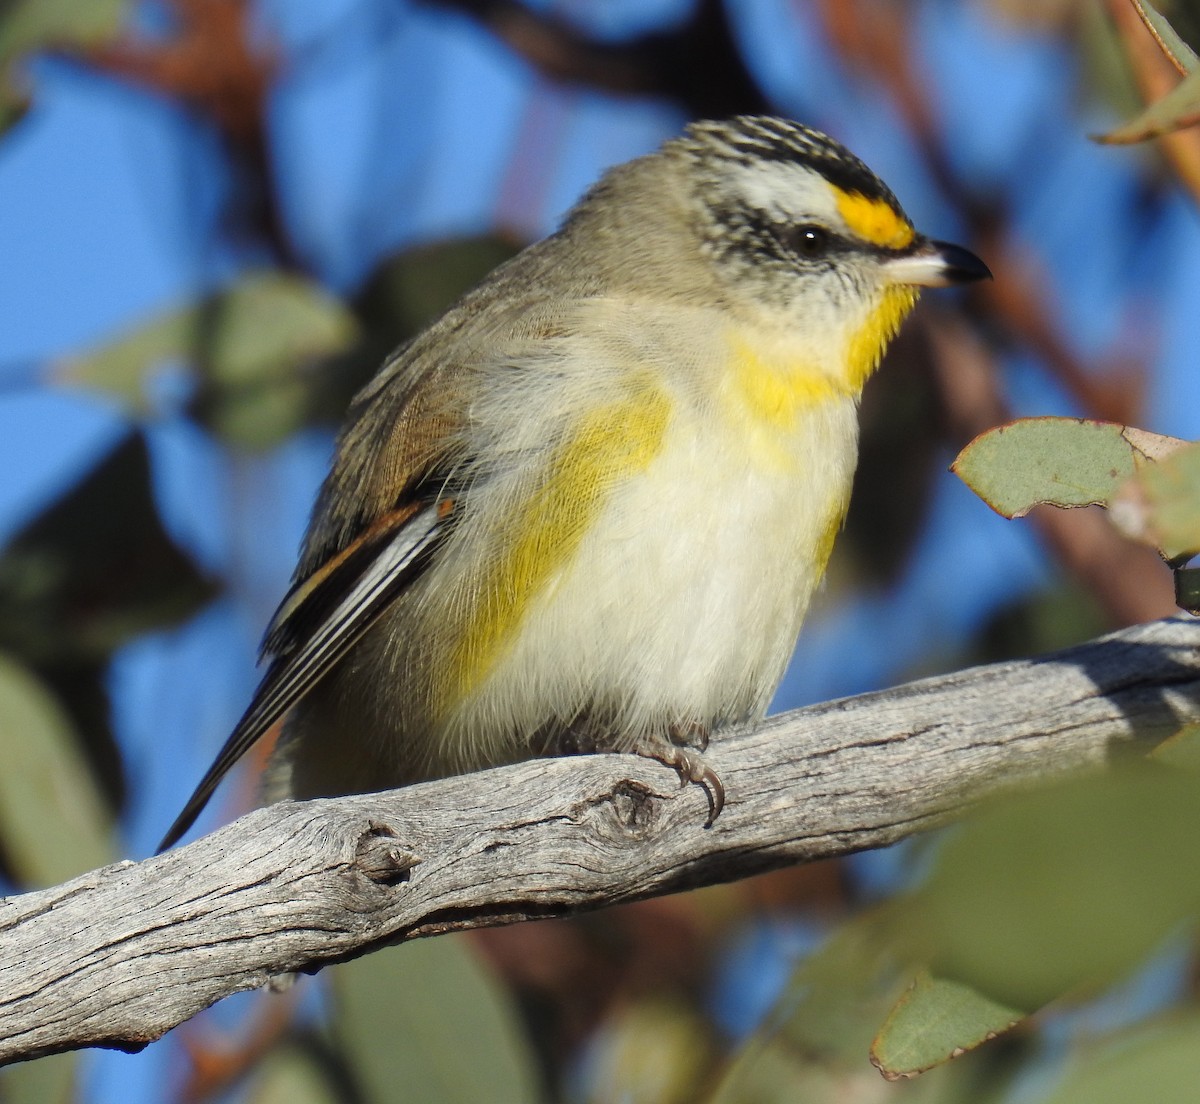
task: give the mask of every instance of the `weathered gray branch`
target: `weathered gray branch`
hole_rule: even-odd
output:
[[[1184,722],[1200,720],[1200,621],[1169,620],[1135,628],[1044,659],[979,668],[776,717],[755,731],[724,734],[707,756],[726,783],[729,803],[713,827],[705,830],[706,798],[697,786],[680,789],[673,771],[633,756],[596,756],[528,763],[383,794],[273,806],[164,856],[102,868],[58,887],[0,901],[0,1063],[85,1046],[140,1047],[225,995],[263,985],[274,974],[315,969],[385,942],[529,918],[557,916],[763,872],[772,868],[889,843],[947,820],[984,795],[1031,780],[1056,777],[1151,747]]]

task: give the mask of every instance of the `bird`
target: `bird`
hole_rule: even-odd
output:
[[[250,705],[160,845],[160,852],[182,838],[234,762],[282,718],[284,725],[266,772],[266,800],[371,792],[546,755],[597,751],[632,752],[660,760],[706,791],[711,826],[726,802],[723,782],[703,757],[710,734],[764,717],[845,517],[857,460],[859,395],[921,290],[991,277],[974,252],[919,234],[890,188],[840,142],[796,122],[766,115],[694,122],[655,151],[606,171],[551,234],[509,259],[389,358],[353,401],[304,539],[292,586],[267,629],[262,650],[267,667]]]

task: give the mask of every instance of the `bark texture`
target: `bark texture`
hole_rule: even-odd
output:
[[[630,755],[536,761],[381,794],[272,806],[166,855],[104,867],[59,886],[0,901],[0,1063],[86,1046],[138,1049],[223,996],[264,985],[274,975],[315,970],[385,943],[449,931],[567,914],[741,877],[779,867],[890,843],[951,819],[981,797],[1035,780],[1056,778],[1152,748],[1184,723],[1200,721],[1200,621],[1173,619],[1137,627],[1046,658],[977,668],[777,716],[755,730],[718,734],[706,757],[724,780],[729,801],[715,825],[706,829],[707,798],[698,786],[681,787],[672,770]]]

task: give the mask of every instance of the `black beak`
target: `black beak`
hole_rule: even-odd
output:
[[[953,284],[970,282],[982,279],[992,279],[993,275],[987,265],[974,253],[964,248],[951,243],[931,241],[930,245],[940,256],[944,269],[945,282]]]
[[[969,250],[950,243],[921,239],[914,248],[886,262],[886,266],[891,279],[900,284],[935,287],[954,285],[992,277],[991,271],[981,259]]]

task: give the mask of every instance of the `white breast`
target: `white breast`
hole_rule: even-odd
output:
[[[641,366],[675,353],[670,368],[659,373],[671,397],[671,415],[660,450],[649,466],[617,485],[572,559],[561,567],[532,606],[501,661],[452,722],[469,744],[493,742],[497,735],[543,732],[549,717],[566,726],[581,713],[600,712],[630,743],[639,733],[689,721],[711,726],[763,714],[789,657],[810,598],[821,576],[832,532],[844,515],[857,454],[857,423],[854,399],[831,391],[797,406],[792,419],[764,418],[730,386],[729,344],[723,328],[707,316],[658,339],[652,327],[636,328],[636,349],[614,347],[615,326],[607,325],[604,349],[591,349],[583,388],[612,387],[635,353]],[[556,397],[569,408],[576,400],[564,392]]]

